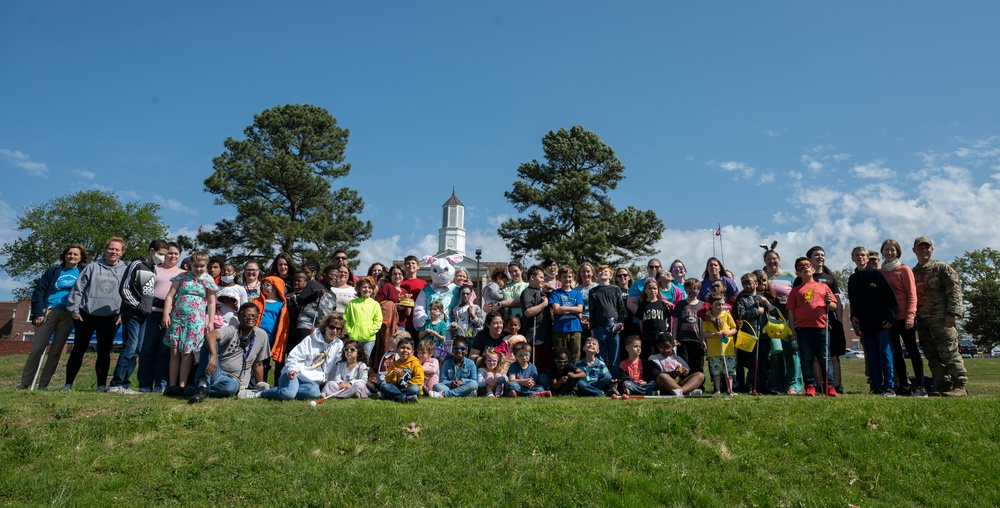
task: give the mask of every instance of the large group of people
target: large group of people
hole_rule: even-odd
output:
[[[863,343],[871,392],[887,396],[966,396],[967,375],[958,348],[956,320],[962,313],[962,291],[954,269],[933,258],[933,243],[927,236],[914,239],[912,250],[918,262],[911,268],[900,262],[902,246],[888,238],[877,251],[858,246],[850,254],[856,266],[844,292],[827,266],[824,248],[812,247],[785,271],[775,243],[765,247],[761,268],[735,277],[716,256],[707,260],[701,277],[689,277],[685,262],[650,259],[636,281],[628,268],[586,262],[574,267],[550,258],[526,269],[517,259],[492,271],[479,296],[465,269],[457,268],[450,283],[433,287],[417,276],[421,263],[414,255],[392,266],[374,262],[363,276],[354,275],[346,250],[337,250],[324,268],[309,260],[299,266],[284,252],[269,262],[247,261],[241,268],[199,250],[182,260],[178,244],[154,239],[143,257],[124,262],[125,241],[115,236],[106,242],[102,255],[92,262],[82,244],[67,244],[58,263],[41,275],[32,297],[31,319],[37,330],[18,388],[48,389],[71,331],[75,333],[62,390],[72,390],[92,337],[96,337],[97,391],[122,394],[159,393],[199,402],[213,396],[280,400],[367,397],[414,403],[418,398],[653,395],[675,397],[704,395],[709,378],[715,394],[838,396],[843,393],[838,360],[847,350],[847,326]],[[123,346],[109,380],[113,340],[121,325]],[[925,382],[920,345],[934,379]],[[911,360],[914,378],[907,376],[904,348]],[[844,321],[845,299],[850,302],[848,319]],[[39,362],[48,346],[48,361]]]

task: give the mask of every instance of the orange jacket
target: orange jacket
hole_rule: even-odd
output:
[[[287,334],[289,327],[289,321],[287,301],[285,297],[285,285],[283,280],[276,276],[267,276],[263,281],[270,282],[276,290],[278,299],[283,302],[283,306],[277,324],[274,336],[274,343],[271,350],[271,357],[276,362],[283,362],[284,358],[287,341]],[[259,318],[257,324],[259,326],[263,318],[265,306],[265,298],[262,293],[253,302],[259,311]]]

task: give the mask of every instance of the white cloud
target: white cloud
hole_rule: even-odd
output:
[[[45,177],[48,171],[48,166],[44,163],[31,161],[29,155],[19,151],[0,148],[0,154],[11,164],[24,170],[31,176]]]
[[[153,199],[167,209],[184,213],[190,215],[197,215],[197,211],[172,198],[165,198],[159,195],[154,195]]]
[[[94,189],[104,192],[115,192],[113,188],[99,184],[93,184],[90,186]]]
[[[774,172],[766,172],[761,174],[759,181],[762,184],[766,184],[775,182],[776,176]]]
[[[848,159],[852,156],[849,154],[843,153],[839,153],[831,156],[833,160],[838,161],[843,161]]]
[[[504,214],[499,214],[499,215],[488,217],[487,221],[489,225],[494,227],[499,228],[503,222],[507,221],[510,217],[510,215]]]
[[[859,178],[870,179],[887,179],[895,177],[896,173],[891,169],[884,166],[885,159],[878,159],[865,164],[857,164],[851,169],[851,173]]]
[[[814,173],[820,172],[823,168],[823,164],[813,157],[804,153],[800,158],[800,160],[808,169]]]
[[[725,161],[720,163],[719,162],[719,167],[725,171],[730,172],[735,172],[738,177],[742,177],[744,180],[752,178],[756,171],[755,168],[741,161]]]
[[[77,169],[71,169],[70,172],[82,178],[89,180],[93,180],[96,176],[95,172]]]

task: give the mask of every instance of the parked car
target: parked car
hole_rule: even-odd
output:
[[[839,358],[849,358],[864,359],[865,357],[864,351],[859,349],[848,349],[846,353]]]

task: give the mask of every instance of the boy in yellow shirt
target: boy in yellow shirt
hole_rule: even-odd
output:
[[[417,402],[419,393],[424,380],[424,372],[421,363],[414,354],[414,343],[409,337],[400,340],[396,347],[397,360],[390,365],[384,381],[380,383],[378,387],[383,399],[390,399],[400,403]]]

